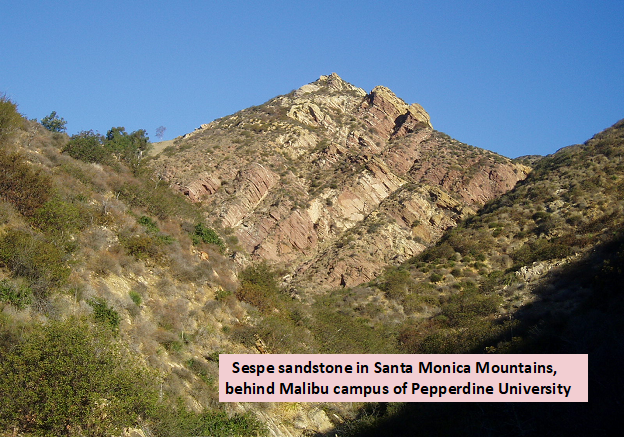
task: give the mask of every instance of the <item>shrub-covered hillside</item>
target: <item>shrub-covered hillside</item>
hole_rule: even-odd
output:
[[[335,291],[317,301],[316,306],[327,300],[336,300],[330,305],[335,317],[361,321],[365,326],[375,326],[384,338],[387,330],[394,332],[395,351],[431,353],[507,350],[522,339],[517,329],[520,313],[523,318],[570,314],[586,299],[586,293],[570,284],[563,287],[551,287],[547,296],[536,293],[548,281],[582,261],[598,247],[619,236],[624,218],[624,122],[620,122],[581,145],[571,146],[539,161],[534,171],[510,192],[487,204],[476,214],[446,233],[438,243],[399,267],[390,268],[367,286]]]
[[[382,405],[370,406],[361,412],[359,419],[342,426],[345,435],[412,435],[416,433],[450,435],[611,435],[611,427],[617,423],[624,385],[618,363],[622,362],[622,338],[624,331],[621,316],[624,303],[621,284],[624,279],[624,120],[581,145],[571,146],[538,161],[535,170],[512,191],[489,203],[479,212],[446,234],[440,242],[409,262],[387,271],[365,289],[350,291],[359,298],[350,313],[362,320],[373,320],[365,296],[373,296],[395,310],[396,318],[378,327],[394,334],[396,351],[415,353],[588,353],[590,360],[590,400],[589,404],[557,405],[508,404]],[[342,306],[334,313],[346,319],[345,310]]]
[[[216,382],[219,351],[247,350],[226,333],[247,313],[238,300],[223,298],[237,289],[235,269],[227,255],[231,249],[228,239],[206,223],[200,210],[146,172],[141,152],[150,146],[144,130],[127,134],[123,128],[113,128],[105,138],[91,132],[70,137],[60,132],[52,132],[18,114],[16,104],[3,96],[0,107],[0,435],[120,435],[125,427],[141,428],[145,435],[259,435],[265,429],[254,415],[224,409],[217,401]]]
[[[526,179],[437,239],[421,240],[428,249],[404,263],[392,262],[380,276],[354,287],[306,284],[315,293],[296,293],[290,271],[266,261],[251,263],[233,228],[222,228],[214,204],[191,203],[177,190],[172,189],[146,155],[151,146],[146,132],[113,127],[104,136],[91,131],[69,136],[22,117],[11,99],[0,97],[0,435],[121,435],[125,427],[147,436],[228,435],[378,435],[384,430],[395,435],[412,435],[416,429],[452,434],[458,423],[466,434],[527,434],[581,429],[603,431],[612,415],[609,406],[621,403],[622,380],[613,364],[621,361],[620,324],[624,205],[624,120],[581,145],[569,147],[534,162],[535,168]],[[517,405],[432,407],[391,405],[219,404],[217,386],[219,353],[449,353],[453,352],[590,353],[592,390],[601,401],[584,405],[541,409]],[[398,192],[336,244],[347,247],[334,261],[356,263],[362,235],[391,237],[390,216],[379,215],[411,200]],[[460,204],[437,188],[416,181],[402,187],[419,194],[420,206],[439,205],[454,212]],[[420,221],[406,215],[404,233],[414,240],[422,228]],[[435,213],[428,220],[441,223],[439,233],[454,225]],[[457,220],[470,213],[462,208]]]

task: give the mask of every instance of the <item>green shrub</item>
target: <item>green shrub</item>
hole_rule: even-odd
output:
[[[82,210],[77,205],[66,202],[57,197],[53,197],[35,211],[32,221],[34,225],[45,232],[59,233],[68,232],[83,228],[86,224],[85,220],[86,216]]]
[[[66,121],[62,117],[58,117],[56,111],[52,111],[52,113],[41,120],[41,125],[45,127],[48,130],[52,132],[65,132],[66,128]]]
[[[13,204],[20,213],[27,217],[33,216],[36,210],[40,207],[51,197],[52,187],[51,179],[41,171],[33,169],[32,165],[28,164],[23,156],[18,153],[8,153],[5,149],[0,149],[0,196],[4,199]]]
[[[110,128],[105,137],[92,131],[84,131],[72,136],[70,140],[62,150],[71,156],[86,162],[105,164],[112,164],[118,161],[123,162],[134,167],[138,166],[142,155],[151,149],[151,144],[144,130],[139,130],[128,134],[123,127]]]
[[[135,305],[140,306],[142,302],[142,298],[140,294],[137,292],[133,290],[132,289],[129,293],[129,295],[131,299],[135,304]]]
[[[219,236],[213,229],[208,227],[201,223],[195,225],[194,232],[191,237],[194,244],[196,245],[202,243],[213,244],[218,246],[222,248],[224,247],[224,242]]]
[[[127,254],[132,256],[139,260],[159,261],[162,257],[162,253],[159,246],[160,242],[149,235],[141,234],[142,235],[120,236],[119,240],[121,244],[126,250]]]
[[[262,340],[270,353],[312,353],[311,345],[315,342],[311,334],[305,327],[297,324],[295,320],[299,314],[287,314],[287,310],[280,310],[279,313],[274,312],[265,316],[260,324],[255,328],[255,335]]]
[[[48,288],[59,285],[67,279],[70,273],[65,261],[66,254],[54,244],[48,242],[41,237],[19,229],[9,229],[0,239],[0,264],[10,269],[14,275],[27,278],[41,290],[47,291]]]
[[[95,320],[111,327],[113,331],[117,331],[119,327],[120,319],[118,312],[111,307],[109,307],[106,301],[102,298],[96,298],[86,301],[93,308]]]
[[[67,153],[72,157],[85,162],[105,164],[110,162],[110,155],[104,147],[104,137],[91,130],[89,131],[83,131],[72,136],[69,141],[62,150],[62,152]]]
[[[17,105],[8,98],[5,94],[0,94],[0,142],[8,138],[15,131],[22,126],[23,122],[22,117],[17,110]]]
[[[497,270],[490,273],[488,277],[482,282],[479,288],[481,292],[488,294],[497,290],[510,285],[515,281],[515,274],[511,272],[506,273],[502,271]]]
[[[137,221],[138,221],[138,223],[145,227],[146,231],[153,233],[157,233],[160,232],[159,228],[154,220],[146,216],[141,216]]]
[[[165,220],[170,217],[185,218],[194,221],[199,215],[197,207],[186,200],[184,196],[173,191],[164,183],[158,183],[155,187],[153,182],[149,178],[149,174],[146,169],[144,175],[142,166],[137,168],[135,179],[131,179],[121,180],[114,188],[119,197],[134,207],[145,208],[147,212],[161,220]]]
[[[382,281],[379,288],[384,291],[389,298],[395,299],[399,299],[404,296],[412,282],[410,274],[408,270],[393,267],[388,269],[382,276]]]
[[[515,251],[511,256],[515,262],[514,269],[527,265],[537,261],[564,258],[572,254],[572,249],[570,246],[543,239],[538,239],[535,241],[524,245]]]
[[[190,358],[185,362],[186,366],[206,384],[211,386],[214,382],[214,377],[210,374],[209,369],[204,362],[194,358]],[[212,352],[206,357],[209,361],[217,362],[218,364],[219,358],[219,352],[218,351]]]
[[[215,300],[222,302],[229,300],[233,295],[233,293],[229,290],[224,289],[222,288],[218,288],[215,294]]]
[[[158,227],[157,223],[152,219],[146,216],[142,216],[138,219],[138,223],[145,227],[147,233],[153,235],[160,243],[167,244],[171,244],[176,240],[172,236],[162,233]]]
[[[402,304],[405,312],[408,314],[424,310],[427,307],[435,307],[439,306],[439,298],[435,295],[431,295],[414,293],[410,293],[403,298]]]
[[[448,242],[444,242],[440,244],[432,247],[428,249],[421,255],[421,259],[426,262],[438,260],[446,260],[451,259],[455,256],[455,251]]]
[[[266,261],[260,263],[246,268],[240,273],[239,278],[241,284],[252,284],[260,287],[270,293],[275,293],[279,291],[277,273]]]
[[[268,434],[266,429],[259,420],[249,413],[241,414],[236,414],[230,417],[228,414],[222,411],[206,411],[198,413],[186,410],[181,401],[179,401],[177,407],[164,410],[156,427],[161,435],[171,437],[205,436],[224,437],[236,436],[245,437],[262,437]]]
[[[19,336],[19,341],[10,348],[3,350],[0,362],[0,429],[17,429],[22,434],[48,436],[72,435],[79,430],[82,435],[99,436],[120,435],[124,427],[136,425],[139,418],[153,416],[158,402],[158,393],[154,376],[131,359],[129,354],[104,330],[99,330],[83,320],[71,319],[65,322],[52,322],[45,326],[33,326],[32,332]]]
[[[442,313],[447,319],[449,326],[459,326],[480,318],[486,317],[496,312],[502,302],[502,298],[497,295],[488,295],[472,291],[466,290],[459,293],[451,295],[448,300],[442,307]]]
[[[182,350],[183,346],[183,342],[179,340],[170,338],[168,338],[162,342],[163,345],[168,352],[179,352]]]
[[[319,345],[321,353],[345,354],[362,353],[395,353],[394,336],[389,327],[379,324],[371,324],[366,319],[341,312],[336,309],[334,303],[328,299],[319,299],[314,307],[314,321],[311,328]]]
[[[128,134],[123,127],[114,127],[107,132],[105,144],[105,149],[115,158],[129,164],[134,165],[138,163],[143,153],[146,153],[151,148],[151,144],[145,130],[141,129]]]
[[[6,302],[20,309],[22,309],[32,303],[33,294],[31,289],[26,284],[13,282],[5,279],[0,281],[0,301]]]
[[[244,283],[236,292],[236,297],[240,300],[250,304],[259,309],[263,313],[270,313],[277,305],[277,298],[274,292],[270,292],[262,286],[251,283]]]
[[[429,281],[433,283],[442,282],[440,281],[444,280],[444,276],[440,274],[436,273],[432,273],[429,277]]]

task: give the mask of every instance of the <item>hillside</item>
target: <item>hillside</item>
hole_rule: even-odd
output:
[[[353,296],[346,304],[337,303],[336,313],[365,320],[384,326],[397,326],[396,348],[411,353],[440,353],[482,351],[508,351],[524,340],[517,327],[522,323],[571,315],[585,302],[592,289],[573,279],[566,280],[577,265],[595,254],[600,246],[619,238],[624,218],[623,210],[624,186],[622,157],[624,152],[623,130],[624,122],[620,122],[581,145],[568,147],[540,160],[531,174],[511,191],[488,203],[475,214],[444,234],[438,242],[422,253],[397,267],[389,268],[373,282],[347,290],[335,290],[322,299],[342,300],[343,295]],[[371,296],[375,297],[377,309],[371,309]],[[558,277],[558,287],[548,283]],[[591,269],[583,271],[592,280]]]
[[[232,296],[238,285],[236,266],[228,259],[226,242],[202,222],[201,211],[167,186],[154,180],[133,153],[124,153],[142,133],[125,133],[123,128],[112,128],[106,139],[88,131],[72,136],[49,132],[39,124],[17,116],[1,126],[0,167],[0,435],[121,435],[124,428],[136,428],[134,435],[183,436],[196,433],[215,435],[263,435],[266,426],[243,409],[219,404],[215,385],[219,351],[257,352],[253,344],[247,348],[234,338],[233,328],[247,318],[247,307]]]
[[[404,103],[387,88],[377,87],[368,94],[332,74],[281,97],[202,126],[151,157],[147,133],[114,127],[104,136],[90,131],[67,136],[18,115],[15,104],[3,97],[0,121],[0,435],[132,435],[136,436],[239,435],[376,435],[392,429],[392,435],[413,435],[415,426],[427,432],[510,435],[574,433],[578,429],[605,436],[616,405],[620,405],[622,381],[616,363],[621,362],[622,224],[624,220],[624,120],[582,144],[568,147],[550,156],[511,160],[462,143],[434,130],[423,107]],[[590,353],[592,401],[586,405],[546,408],[510,404],[431,407],[365,404],[220,404],[217,391],[219,353]]]
[[[200,203],[215,227],[226,229],[238,239],[243,253],[252,261],[263,259],[276,263],[292,274],[290,287],[295,292],[307,289],[309,283],[316,290],[340,286],[353,286],[374,279],[387,264],[396,265],[421,252],[450,228],[488,201],[509,190],[528,173],[528,168],[496,154],[461,143],[432,128],[429,115],[419,104],[408,105],[385,87],[378,86],[369,93],[346,82],[334,73],[287,94],[205,125],[177,140],[149,163],[155,172],[194,202]]]
[[[569,435],[573,434],[612,435],[611,427],[616,424],[624,385],[618,365],[622,360],[621,338],[624,328],[621,322],[624,239],[622,232],[624,187],[624,119],[583,144],[565,148],[538,161],[533,172],[510,192],[493,201],[449,232],[433,247],[396,269],[391,269],[369,286],[368,294],[382,294],[405,312],[406,319],[396,332],[397,349],[413,353],[588,353],[590,358],[590,403],[570,405],[488,404],[454,404],[441,407],[415,404],[371,408],[358,420],[341,429],[347,435],[412,435],[416,432],[462,435]]]

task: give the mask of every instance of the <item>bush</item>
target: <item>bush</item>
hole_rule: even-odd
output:
[[[90,300],[86,302],[93,308],[95,320],[99,322],[109,326],[115,332],[119,329],[120,317],[117,311],[112,308],[108,306],[107,302],[101,298],[95,298]]]
[[[152,233],[159,233],[160,231],[158,227],[156,222],[152,219],[146,216],[142,216],[138,219],[138,223],[145,227],[146,231]]]
[[[83,320],[71,319],[65,322],[53,322],[46,326],[36,326],[30,334],[20,336],[20,341],[11,348],[2,351],[3,358],[0,362],[0,429],[17,429],[21,434],[50,436],[82,434],[94,436],[119,435],[124,427],[135,425],[140,417],[153,415],[158,399],[154,376],[131,360],[129,354],[105,331],[99,330]]]
[[[572,248],[566,245],[543,239],[539,239],[531,243],[528,243],[519,248],[511,255],[516,264],[511,269],[516,269],[522,266],[530,264],[537,261],[564,258],[572,254]]]
[[[41,237],[22,230],[10,229],[0,239],[0,264],[10,269],[14,275],[25,277],[35,284],[42,290],[46,290],[51,286],[56,286],[62,283],[68,278],[70,271],[65,262],[65,253],[55,245],[46,241]]]
[[[410,314],[416,312],[426,310],[427,307],[435,307],[439,306],[439,300],[438,296],[434,295],[423,294],[417,293],[411,293],[406,295],[402,301],[403,308],[406,314]]]
[[[421,259],[426,262],[440,260],[446,260],[451,259],[455,256],[455,251],[448,242],[444,242],[440,244],[432,247],[428,249],[421,255]]]
[[[3,93],[0,97],[0,142],[6,139],[23,124],[22,116],[17,111],[17,105],[13,102]]]
[[[143,234],[142,235],[120,236],[119,240],[121,244],[125,249],[128,255],[134,256],[137,260],[148,260],[157,261],[161,260],[163,254],[160,247],[161,242],[149,235]]]
[[[263,426],[261,422],[250,413],[240,414],[236,414],[230,417],[224,411],[206,411],[199,413],[186,410],[180,401],[176,408],[172,408],[164,411],[157,428],[161,435],[165,435],[169,437],[206,436],[222,437],[237,436],[250,436],[259,437],[267,435],[267,431]]]
[[[57,197],[53,197],[43,205],[35,211],[33,218],[33,223],[40,229],[45,232],[60,233],[73,231],[84,227],[86,223],[83,222],[85,215],[76,205],[66,202]]]
[[[14,205],[17,210],[26,217],[30,217],[34,215],[35,211],[45,203],[50,198],[52,189],[51,179],[40,170],[34,170],[31,165],[27,163],[22,155],[18,153],[8,153],[4,149],[0,149],[0,196]]]
[[[45,117],[41,120],[41,124],[48,130],[52,132],[65,132],[66,128],[66,121],[62,118],[57,116],[56,110],[51,113],[51,114]]]
[[[72,136],[70,140],[62,150],[71,156],[86,162],[105,164],[111,164],[120,161],[135,167],[137,166],[143,154],[147,152],[151,146],[144,130],[139,130],[128,134],[123,127],[110,128],[105,138],[104,137],[92,131],[84,131]]]
[[[392,267],[385,272],[382,278],[382,282],[380,285],[380,289],[384,291],[389,298],[395,299],[399,299],[404,296],[412,282],[409,271],[403,269]]]
[[[278,291],[277,272],[265,261],[245,269],[240,273],[239,278],[242,284],[253,284],[261,287],[268,292],[273,293]]]
[[[435,283],[440,282],[446,278],[442,275],[434,272],[430,275],[429,280],[430,282]]]
[[[140,179],[141,173],[139,170],[138,178],[129,180],[122,181],[116,186],[112,187],[119,197],[134,207],[144,208],[151,214],[162,220],[174,216],[178,218],[185,218],[195,221],[199,215],[197,206],[187,201],[185,197],[181,194],[176,193],[172,190],[164,183],[159,183],[154,188],[154,183],[146,176],[144,181]]]
[[[314,310],[314,322],[311,328],[320,347],[320,352],[334,354],[395,353],[394,335],[388,328],[380,324],[372,325],[363,318],[355,317],[351,314],[345,314],[335,309],[335,305],[328,299],[321,299],[316,302]]]
[[[162,233],[158,227],[157,223],[152,219],[146,216],[142,216],[138,219],[138,223],[142,225],[145,229],[147,233],[152,235],[157,239],[159,243],[166,244],[172,244],[175,240],[172,236]]]
[[[129,292],[129,295],[131,299],[135,304],[135,305],[140,306],[142,302],[142,298],[140,294],[137,292],[133,290]]]
[[[208,227],[201,223],[195,225],[194,232],[191,237],[194,244],[196,245],[202,243],[213,244],[218,246],[222,248],[224,247],[224,242],[219,236],[213,229]]]
[[[450,296],[448,301],[442,307],[442,313],[445,317],[449,326],[460,326],[481,318],[489,316],[497,311],[502,301],[501,296],[483,294],[473,291],[466,290]]]
[[[20,309],[22,309],[32,303],[32,290],[26,284],[13,282],[5,279],[5,280],[0,281],[0,301],[6,302]]]
[[[83,131],[78,134],[73,135],[69,141],[62,150],[62,152],[67,153],[73,158],[81,160],[85,162],[105,164],[109,162],[110,157],[104,147],[104,138],[100,135],[91,130],[89,131]]]
[[[144,153],[145,153],[151,148],[151,144],[145,130],[141,129],[128,134],[123,127],[114,127],[107,132],[105,146],[108,152],[117,159],[131,165],[136,165]]]
[[[274,308],[279,306],[279,288],[277,280],[277,275],[274,269],[265,262],[248,267],[240,273],[239,278],[241,284],[240,288],[236,291],[236,297],[240,300],[248,303],[254,306],[264,313],[268,313]]]

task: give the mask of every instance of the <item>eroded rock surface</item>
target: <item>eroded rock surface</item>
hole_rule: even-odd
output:
[[[205,205],[207,218],[219,227],[232,229],[240,244],[252,259],[267,259],[285,266],[294,273],[292,284],[299,290],[314,282],[315,287],[351,286],[373,279],[387,264],[397,264],[421,252],[447,229],[488,201],[509,190],[527,175],[529,169],[493,153],[464,144],[434,130],[427,112],[418,103],[407,104],[386,87],[378,86],[369,93],[346,82],[333,73],[283,96],[276,97],[263,105],[247,109],[207,124],[177,140],[173,149],[156,157],[151,165],[192,201]]]

